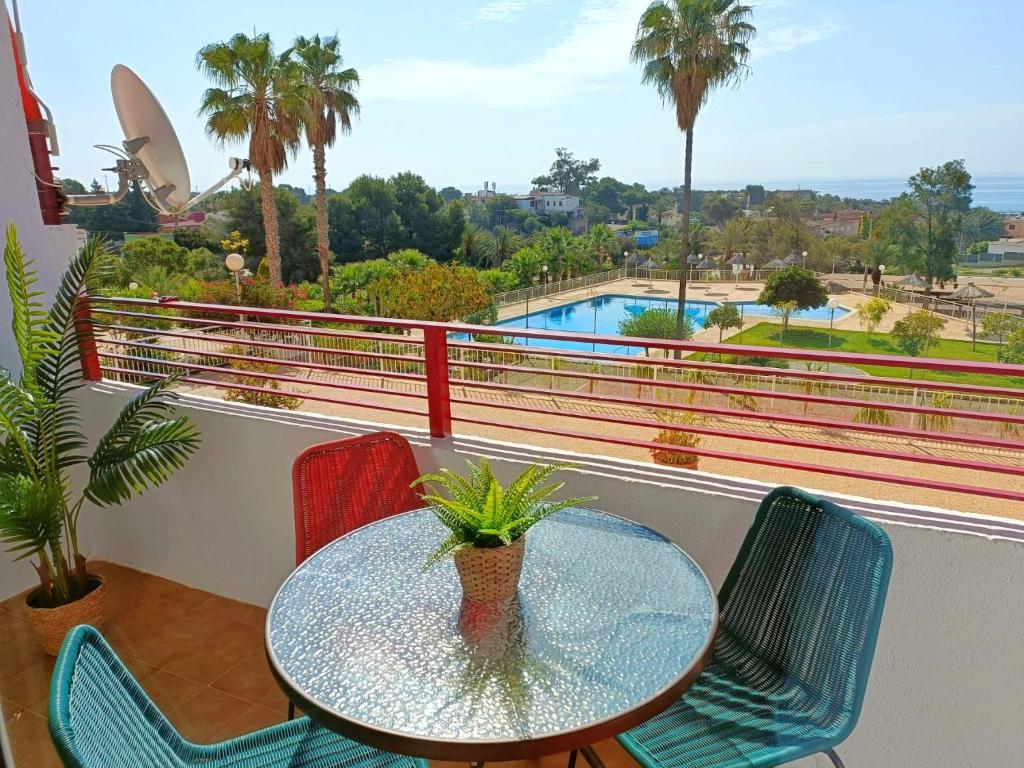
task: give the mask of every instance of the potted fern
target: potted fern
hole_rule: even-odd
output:
[[[477,602],[497,602],[510,598],[517,593],[525,549],[525,535],[529,528],[556,511],[591,501],[597,497],[578,497],[555,502],[546,500],[563,487],[564,483],[544,484],[553,473],[570,465],[562,463],[547,466],[531,465],[506,487],[502,487],[485,457],[477,465],[468,460],[468,475],[463,477],[447,469],[423,475],[412,486],[423,485],[429,492],[422,496],[437,517],[452,532],[426,561],[429,568],[449,556],[453,556],[465,597]],[[448,492],[447,496],[440,495],[438,487]]]
[[[48,653],[56,654],[68,629],[78,623],[96,623],[102,615],[105,592],[102,578],[88,573],[87,560],[79,548],[78,521],[86,500],[100,507],[121,503],[136,493],[161,484],[199,448],[199,433],[186,417],[172,414],[169,378],[154,383],[127,404],[87,458],[88,442],[81,429],[76,391],[84,385],[79,363],[79,345],[83,337],[75,322],[76,308],[82,289],[94,280],[106,249],[101,241],[91,239],[70,262],[59,284],[51,309],[44,311],[33,288],[36,276],[25,259],[12,224],[6,231],[4,260],[13,316],[12,330],[21,361],[21,377],[17,384],[0,377],[0,539],[18,560],[32,558],[41,584],[26,597],[29,617]],[[85,465],[86,472],[71,472],[78,465]]]

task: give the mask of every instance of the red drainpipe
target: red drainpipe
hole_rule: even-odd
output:
[[[13,27],[9,22],[9,30],[24,114],[28,130],[30,147],[36,179],[36,185],[43,222],[48,225],[61,223],[64,201],[62,192],[54,183],[53,168],[50,163],[50,158],[46,125],[40,108],[25,82],[23,66],[20,60]]]

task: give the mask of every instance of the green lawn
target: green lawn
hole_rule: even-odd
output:
[[[824,350],[829,348],[829,331],[815,328],[792,326],[785,334],[784,343],[780,343],[781,324],[762,322],[748,328],[726,340],[727,344]],[[838,352],[904,356],[888,334],[876,333],[872,338],[862,331],[833,330],[831,349]],[[970,341],[941,339],[924,356],[943,359],[996,362],[997,344],[979,342],[975,351]],[[942,371],[915,371],[913,376],[934,381],[992,386],[1024,388],[1024,378]],[[859,367],[870,375],[903,378],[909,378],[909,369],[902,366],[882,366],[864,365]]]

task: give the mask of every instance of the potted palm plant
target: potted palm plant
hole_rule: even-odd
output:
[[[570,465],[564,463],[545,466],[531,465],[506,487],[502,487],[485,457],[477,465],[468,460],[468,475],[463,477],[447,469],[421,476],[412,484],[425,486],[430,492],[422,495],[438,519],[452,532],[426,561],[428,568],[449,556],[453,556],[465,597],[478,602],[496,602],[510,598],[517,593],[525,549],[525,534],[530,527],[557,511],[591,501],[597,497],[580,497],[554,502],[546,500],[563,487],[564,483],[543,484],[553,473]],[[449,496],[441,496],[429,482],[446,490]]]
[[[13,317],[12,330],[21,361],[21,376],[17,384],[0,376],[0,537],[18,560],[32,558],[41,584],[26,597],[29,617],[48,653],[56,654],[68,629],[78,623],[96,623],[102,615],[105,592],[102,578],[91,574],[79,545],[78,522],[86,501],[99,506],[122,503],[136,493],[161,484],[197,450],[200,440],[196,429],[185,416],[174,416],[168,387],[174,378],[153,383],[126,405],[88,457],[84,453],[89,444],[81,429],[76,391],[83,385],[78,354],[85,332],[76,321],[76,310],[82,289],[93,280],[106,249],[101,241],[91,239],[70,263],[59,284],[50,311],[44,311],[33,288],[35,275],[25,258],[12,224],[6,232],[4,259]],[[71,472],[81,464],[86,471]]]

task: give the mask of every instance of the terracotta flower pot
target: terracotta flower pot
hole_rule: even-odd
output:
[[[510,545],[496,548],[480,548],[472,547],[458,551],[454,557],[464,595],[469,600],[480,602],[498,602],[509,598],[516,594],[522,569],[525,546],[525,534]]]
[[[674,451],[656,450],[652,452],[652,457],[655,463],[668,466],[674,466],[685,469],[694,470],[698,468],[699,459],[698,455],[681,453]]]
[[[97,625],[103,614],[106,590],[103,577],[89,574],[88,581],[92,589],[83,597],[70,603],[52,608],[38,607],[33,604],[41,595],[41,587],[30,593],[25,600],[29,620],[39,637],[46,653],[56,656],[68,631],[79,624]]]

